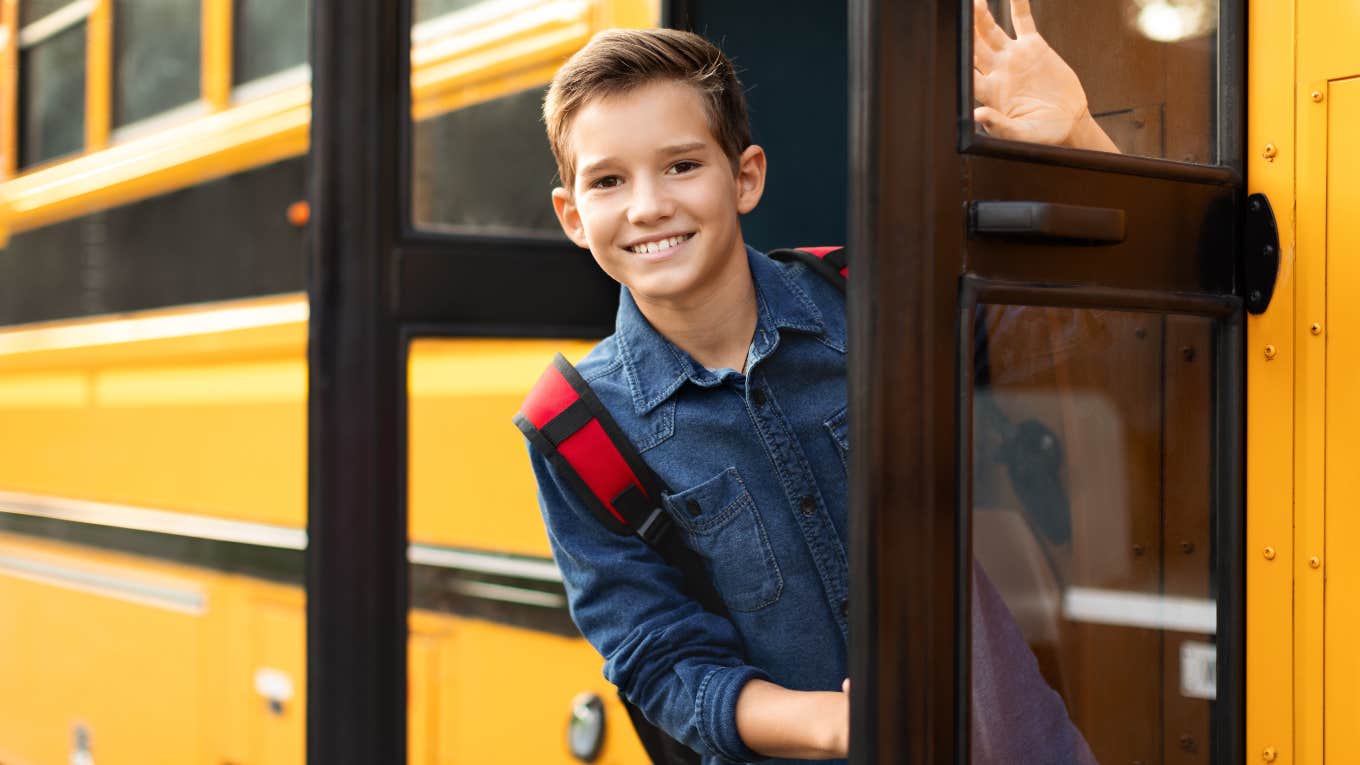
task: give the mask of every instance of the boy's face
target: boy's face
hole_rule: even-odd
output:
[[[710,130],[703,101],[693,86],[663,80],[586,104],[574,117],[567,141],[577,169],[571,191],[559,187],[553,193],[554,206],[565,233],[578,245],[589,249],[603,270],[630,290],[640,302],[664,304],[678,308],[700,305],[746,267],[738,216],[755,208],[763,190],[765,162],[763,150],[753,145],[742,154],[736,170]]]

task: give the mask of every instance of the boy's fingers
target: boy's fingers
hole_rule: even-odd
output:
[[[980,40],[994,50],[999,50],[1011,40],[995,22],[984,0],[974,0],[974,34],[975,42]]]
[[[849,693],[850,687],[850,681],[847,677],[843,682],[842,687],[842,693]]]
[[[994,95],[992,83],[980,70],[974,68],[973,75],[973,98],[984,104],[992,104],[994,101]]]
[[[998,135],[1007,121],[1004,115],[995,109],[987,106],[981,106],[974,109],[973,117],[976,124],[984,128],[989,135]]]
[[[984,74],[990,73],[995,67],[997,54],[976,32],[974,36],[973,53],[974,67]]]
[[[1037,30],[1032,14],[1029,0],[1011,0],[1012,23],[1016,31],[1017,37],[1036,34]]]

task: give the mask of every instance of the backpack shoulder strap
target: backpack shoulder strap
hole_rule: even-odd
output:
[[[821,277],[835,286],[844,294],[846,290],[846,283],[848,276],[848,253],[844,246],[832,246],[830,247],[807,247],[775,249],[766,254],[773,259],[786,262],[801,262]]]
[[[578,371],[558,353],[531,391],[514,419],[516,425],[532,444],[572,486],[577,495],[606,527],[618,534],[636,534],[653,546],[659,545],[671,522],[662,505],[661,496],[666,487],[647,465]]]

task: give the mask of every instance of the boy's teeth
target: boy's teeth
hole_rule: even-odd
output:
[[[676,236],[657,241],[636,245],[628,249],[638,254],[656,252],[660,250],[675,246],[686,241],[688,237],[684,236]]]

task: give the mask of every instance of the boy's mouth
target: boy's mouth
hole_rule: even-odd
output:
[[[679,245],[693,237],[694,233],[687,233],[659,238],[626,246],[624,249],[635,254],[647,254],[659,252]]]

